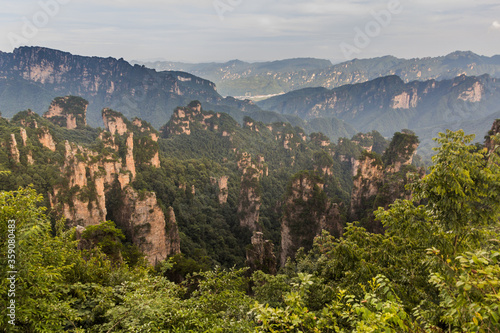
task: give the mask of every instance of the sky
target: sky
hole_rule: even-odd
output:
[[[266,61],[302,57],[310,57],[328,59],[335,63],[357,58],[369,58],[387,55],[406,58],[443,56],[457,50],[469,51],[488,56],[500,54],[500,1],[493,0],[178,0],[1,0],[0,13],[0,51],[9,52],[20,45],[43,46],[82,55],[121,58],[128,60],[163,60],[189,62],[221,62],[237,59],[248,61]]]

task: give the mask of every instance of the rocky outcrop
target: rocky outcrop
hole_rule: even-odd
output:
[[[313,241],[315,237],[321,234],[322,230],[326,230],[338,237],[342,236],[343,228],[340,216],[339,206],[328,199],[323,189],[324,185],[319,177],[306,171],[294,176],[290,183],[289,189],[286,195],[284,211],[281,221],[281,254],[280,258],[281,266],[285,265],[287,258],[294,257],[295,253],[302,246],[307,250],[312,248]]]
[[[73,145],[66,141],[65,144],[65,161],[61,171],[64,175],[68,185],[54,187],[53,192],[50,196],[50,200],[52,208],[61,213],[71,225],[80,225],[84,227],[91,225],[96,225],[106,220],[107,212],[105,198],[105,178],[98,164],[92,163],[91,160],[96,157],[97,153],[90,151],[79,146]]]
[[[85,128],[87,124],[86,117],[88,101],[80,97],[72,96],[68,96],[64,97],[59,97],[54,99],[51,104],[48,111],[42,116],[55,124],[68,129]]]
[[[425,173],[423,169],[419,170],[415,167],[411,165],[419,143],[418,139],[414,133],[410,131],[404,131],[395,134],[392,140],[382,156],[373,152],[364,151],[360,159],[354,160],[353,167],[353,186],[351,196],[350,219],[361,221],[363,226],[369,231],[378,233],[383,231],[383,226],[374,219],[373,212],[379,207],[387,207],[397,199],[402,198],[409,198],[411,194],[404,188],[408,181],[407,172],[419,172],[422,177]]]
[[[227,203],[228,195],[229,195],[228,188],[228,183],[229,177],[227,176],[222,176],[217,180],[218,188],[218,200],[220,205]]]
[[[167,255],[171,255],[180,253],[180,237],[176,220],[174,209],[170,206],[167,213],[166,220],[167,226],[166,230],[167,230],[166,245]]]
[[[351,195],[351,220],[358,220],[362,214],[359,210],[365,207],[365,202],[377,194],[380,187],[383,181],[384,175],[384,167],[381,161],[372,155],[365,155],[360,159],[354,161],[353,168],[353,187]]]
[[[253,161],[250,154],[245,152],[241,154],[237,164],[239,169],[242,173],[239,201],[237,211],[239,218],[240,226],[248,228],[253,231],[260,231],[261,227],[258,223],[260,212],[261,201],[260,188],[260,179],[266,174],[267,176],[267,167],[265,166],[263,157],[259,157],[257,162]]]
[[[23,146],[25,147],[27,146],[28,138],[27,133],[25,128],[21,128],[20,130],[20,134],[22,141]],[[29,150],[26,154],[28,164],[31,165],[35,164],[34,163],[33,155],[31,150]]]
[[[27,144],[27,139],[28,139],[26,130],[25,128],[21,128],[20,131],[20,133],[22,141],[23,146],[26,146]]]
[[[126,170],[130,171],[130,172],[132,176],[132,181],[136,176],[136,170],[134,156],[133,152],[134,148],[134,134],[131,132],[129,132],[126,141],[126,150],[127,148],[125,159]]]
[[[303,130],[297,127],[296,128],[292,127],[289,123],[275,123],[272,128],[272,132],[275,136],[276,141],[281,141],[284,149],[289,150],[297,149],[303,143],[307,140],[307,137]]]
[[[128,237],[138,246],[141,251],[145,253],[150,264],[154,265],[161,261],[166,259],[168,255],[179,253],[180,249],[179,237],[175,220],[175,215],[169,216],[169,234],[172,238],[167,237],[165,216],[158,204],[156,198],[156,194],[152,192],[144,192],[138,193],[129,187],[124,190],[122,207],[119,212],[115,213],[117,220],[117,224],[124,229]],[[169,211],[170,215],[174,211]]]
[[[111,109],[107,108],[102,110],[102,118],[106,128],[111,134],[113,136],[116,134],[120,135],[124,135],[128,130],[127,125],[122,114]]]
[[[474,103],[481,102],[483,97],[484,91],[484,86],[479,82],[475,82],[470,88],[464,91],[459,95],[458,99],[468,102]]]
[[[170,255],[180,253],[180,239],[174,211],[169,209],[166,217],[157,201],[155,193],[134,190],[130,185],[136,176],[136,162],[134,158],[135,149],[143,149],[142,144],[146,142],[158,152],[158,137],[153,131],[137,121],[130,127],[138,134],[137,143],[133,133],[127,129],[128,120],[120,114],[114,111],[104,110],[103,114],[107,121],[108,131],[102,132],[99,136],[104,148],[99,152],[73,144],[66,141],[64,161],[61,171],[64,176],[65,184],[55,187],[50,196],[51,207],[66,218],[69,224],[85,227],[98,224],[109,218],[115,221],[125,232],[129,239],[143,251],[151,264],[155,264]],[[118,141],[117,134],[122,136]]]
[[[224,136],[232,137],[230,133],[222,129],[223,125],[228,125],[229,122],[236,126],[240,126],[231,117],[210,111],[208,112],[203,110],[200,101],[193,101],[186,107],[180,107],[176,108],[169,122],[160,129],[160,132],[163,137],[168,137],[174,135],[191,135],[193,130],[197,129],[207,131],[212,131],[220,133]]]
[[[14,134],[12,134],[11,133],[9,146],[10,150],[10,156],[14,163],[20,164],[20,153],[18,148],[16,139]]]
[[[51,150],[51,151],[55,151],[56,149],[56,144],[48,128],[46,127],[42,127],[38,135],[39,141],[43,146]]]
[[[311,142],[321,147],[326,147],[331,145],[331,143],[330,138],[329,138],[325,135],[322,133],[311,133],[310,136]]]
[[[277,270],[277,265],[276,256],[274,252],[274,245],[270,240],[265,240],[262,232],[254,232],[251,241],[251,245],[247,249],[246,254],[247,264],[250,268],[251,271],[255,271],[260,270],[268,274],[276,274]]]
[[[404,91],[399,95],[397,95],[392,98],[392,102],[391,107],[393,109],[408,109],[417,107],[418,99],[418,94],[415,88],[413,91],[409,92]]]

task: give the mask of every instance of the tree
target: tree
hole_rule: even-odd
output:
[[[25,189],[21,188],[17,191],[9,192],[0,192],[0,246],[2,250],[0,290],[2,295],[2,303],[15,301],[15,326],[8,325],[6,316],[1,316],[0,327],[10,327],[15,332],[39,332],[58,331],[77,318],[76,312],[72,309],[69,301],[62,298],[59,287],[64,279],[64,274],[71,270],[72,264],[69,260],[72,251],[67,251],[68,246],[63,237],[52,237],[50,222],[44,214],[45,208],[37,206],[43,198],[30,188]],[[15,239],[14,247],[10,246],[11,252],[7,251],[9,234],[15,235],[9,239]],[[10,281],[4,278],[8,271],[17,271],[13,274],[9,273],[15,280]],[[14,256],[8,258],[12,261],[7,262],[7,253]],[[13,290],[14,297],[7,292]],[[14,230],[10,234],[7,230]]]

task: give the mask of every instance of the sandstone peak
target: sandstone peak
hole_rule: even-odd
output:
[[[128,131],[126,118],[121,113],[108,108],[102,109],[102,115],[103,121],[107,130],[114,136],[115,134],[122,135]]]
[[[57,125],[69,129],[77,129],[85,128],[87,124],[86,119],[87,108],[89,103],[83,98],[75,96],[67,96],[63,97],[58,97],[53,100],[47,112],[42,116]]]

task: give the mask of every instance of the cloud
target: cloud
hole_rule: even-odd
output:
[[[491,26],[491,28],[495,29],[500,30],[500,22],[498,21],[494,21]]]

